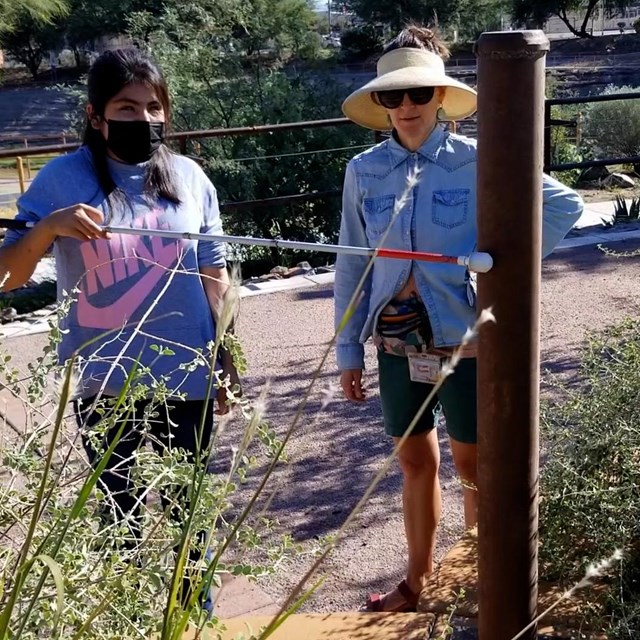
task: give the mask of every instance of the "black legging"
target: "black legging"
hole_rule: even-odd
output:
[[[128,516],[132,537],[124,546],[130,548],[135,547],[141,536],[141,505],[145,502],[139,500],[145,488],[136,489],[131,478],[132,455],[144,442],[144,435],[139,431],[147,401],[137,401],[128,418],[132,426],[125,428],[99,480],[99,485],[113,501],[103,510],[103,517],[108,524]],[[201,464],[209,444],[213,427],[214,401],[209,401],[200,446],[197,446],[197,436],[199,431],[204,401],[174,401],[154,406],[154,413],[158,413],[157,417],[149,418],[149,439],[155,451],[160,453],[168,449],[183,448],[194,462],[197,453]],[[90,412],[95,398],[87,398],[81,403],[74,401],[74,410],[76,419],[82,431],[83,444],[92,467],[97,463],[99,453],[95,451],[85,433],[85,429],[95,427],[103,417],[98,411]],[[105,450],[116,435],[120,425],[116,424],[105,435],[102,445]],[[186,490],[185,486],[177,495],[170,496],[176,501],[184,501]],[[171,509],[171,517],[177,520],[180,509],[175,506]],[[164,509],[170,504],[166,496],[162,494],[162,502]],[[113,513],[114,507],[118,513]]]

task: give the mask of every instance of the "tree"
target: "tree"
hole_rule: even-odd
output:
[[[70,12],[65,21],[65,34],[67,43],[74,53],[77,66],[81,66],[82,60],[81,53],[83,48],[97,39],[106,35],[118,35],[124,33],[128,27],[128,16],[134,8],[131,0],[101,0],[97,2],[93,0],[68,0],[70,4]]]
[[[461,40],[470,42],[476,40],[480,34],[486,31],[500,30],[502,26],[504,17],[508,12],[509,0],[464,0],[460,3],[459,12],[451,26],[455,26],[458,31],[458,36]]]
[[[64,27],[58,22],[43,22],[28,11],[24,10],[16,16],[10,30],[0,32],[0,47],[28,68],[34,80],[38,77],[39,68],[45,56],[49,51],[58,48],[64,37]]]
[[[450,24],[458,15],[464,0],[399,0],[393,3],[386,0],[348,0],[348,7],[365,22],[372,23],[380,22],[389,26],[392,30],[397,31],[407,23],[413,21],[424,24],[437,24],[444,27]]]
[[[573,34],[582,38],[588,38],[592,36],[587,27],[596,11],[604,11],[605,15],[612,16],[633,4],[633,0],[511,0],[511,12],[516,23],[541,28],[550,17],[556,16],[562,20]],[[571,13],[577,14],[583,18],[580,26],[576,28],[571,19]]]
[[[381,51],[382,49],[382,38],[373,25],[366,24],[343,31],[341,37],[341,52],[344,59],[349,60],[360,60],[365,59]]]
[[[53,19],[68,14],[68,8],[66,0],[0,0],[0,31],[11,31],[23,15],[27,15],[35,21],[39,23],[50,23]]]

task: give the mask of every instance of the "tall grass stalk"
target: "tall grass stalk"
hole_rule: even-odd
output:
[[[96,466],[83,485],[66,520],[62,525],[61,530],[54,545],[52,554],[55,558],[63,542],[65,536],[73,520],[77,518],[87,501],[100,476],[104,470],[126,426],[126,420],[123,420],[113,440]],[[66,375],[58,409],[54,431],[51,438],[47,461],[51,461],[55,448],[55,443],[63,421],[64,409],[70,398],[70,385],[75,357],[66,365]],[[46,567],[39,581],[16,634],[18,639],[27,623],[44,585],[47,576]],[[23,552],[19,561],[18,575],[23,564],[30,569],[33,564],[25,560],[32,542],[36,519],[42,516],[38,502],[33,514],[32,526],[23,546]],[[15,599],[11,599],[6,610],[7,622],[6,628],[4,622],[5,610],[0,619],[0,637],[5,638],[9,621],[15,605]],[[117,403],[124,402],[127,390],[135,374],[135,367],[131,373],[120,394]],[[50,535],[54,533],[56,527],[52,527],[50,534],[46,536],[35,553],[36,558],[42,556]],[[43,492],[47,482],[50,465],[47,465],[42,479],[41,486]],[[24,580],[18,579],[15,587],[21,588]]]
[[[205,573],[207,579],[213,568],[218,565],[222,557],[236,537],[241,527],[252,512],[281,458],[285,448],[297,427],[310,398],[311,394],[329,356],[334,348],[337,337],[353,314],[357,305],[361,298],[361,293],[374,263],[375,255],[368,263],[353,293],[345,315],[324,351],[320,361],[313,374],[291,423],[256,489],[243,510],[235,522],[230,533],[219,547],[210,562],[210,566]],[[388,228],[381,238],[380,247],[384,244],[392,226],[413,189],[417,183],[419,173],[416,169],[408,176],[406,188],[400,198],[396,201]],[[271,630],[275,630],[292,613],[282,611],[270,626]],[[297,589],[294,598],[288,598],[287,607],[294,601],[300,590]],[[176,637],[169,635],[163,635],[163,640]]]
[[[179,590],[184,584],[185,569],[193,535],[193,519],[196,508],[202,496],[206,471],[215,443],[215,433],[211,433],[211,439],[200,462],[201,446],[206,418],[206,407],[213,394],[218,356],[223,345],[224,337],[232,325],[237,312],[239,281],[238,273],[234,271],[221,307],[217,311],[217,321],[215,341],[211,353],[209,367],[210,372],[204,405],[198,428],[196,449],[191,487],[195,487],[191,492],[187,519],[182,534],[170,586],[169,600],[166,608],[161,640],[168,640],[181,637],[188,624],[191,610],[202,596],[204,588],[208,586],[218,565],[217,561],[211,562],[208,568],[202,571],[202,560],[197,563],[190,576],[191,592],[187,605],[182,610],[178,603]],[[241,447],[248,447],[255,433],[255,420],[252,418],[246,428]],[[234,459],[229,475],[229,481],[238,470]],[[213,529],[205,541],[205,550],[210,543]],[[174,616],[178,617],[177,623],[171,624]],[[199,581],[196,576],[198,572],[202,574]],[[225,385],[218,384],[219,390]]]
[[[592,563],[587,569],[583,578],[578,582],[561,594],[561,596],[545,610],[541,613],[529,624],[510,640],[517,640],[526,634],[526,632],[535,626],[565,600],[573,597],[578,590],[591,586],[594,579],[603,576],[606,572],[612,568],[614,564],[622,560],[623,554],[622,550],[618,549],[609,557],[597,563]]]
[[[8,637],[11,618],[19,594],[28,573],[32,567],[34,561],[28,559],[37,523],[41,515],[41,507],[46,488],[54,453],[54,443],[63,423],[64,409],[66,403],[59,405],[50,446],[45,462],[44,472],[36,498],[31,519],[24,543],[17,558],[14,570],[16,577],[10,597],[0,616],[0,636],[3,640]],[[71,378],[70,367],[64,382],[63,392],[68,399]],[[36,594],[35,598],[41,591],[46,575],[44,574]]]

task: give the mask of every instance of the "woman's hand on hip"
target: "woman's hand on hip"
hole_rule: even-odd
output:
[[[351,401],[356,402],[363,402],[366,398],[366,392],[362,385],[362,379],[363,369],[348,369],[341,372],[340,383],[346,398]]]
[[[54,211],[42,221],[48,226],[51,233],[57,237],[68,237],[83,241],[88,241],[100,239],[107,239],[111,236],[100,227],[104,222],[103,213],[98,209],[81,203]]]

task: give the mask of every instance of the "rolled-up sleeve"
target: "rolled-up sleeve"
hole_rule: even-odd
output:
[[[208,179],[204,177],[205,182],[204,189],[202,207],[202,222],[199,233],[219,235],[223,234],[223,230],[219,206],[216,189]],[[200,267],[226,267],[226,247],[225,243],[217,240],[207,241],[199,240],[197,249],[198,263]]]
[[[17,213],[14,220],[35,224],[39,222],[56,208],[60,208],[60,204],[56,200],[57,194],[51,194],[56,188],[54,167],[57,166],[55,162],[51,162],[41,169],[26,192],[21,195],[16,201]],[[2,242],[2,246],[8,246],[14,244],[27,233],[29,229],[8,229]]]
[[[580,195],[557,180],[545,174],[543,178],[543,218],[542,241],[542,258],[548,256],[562,240],[581,216],[585,205]]]
[[[349,305],[369,261],[367,256],[344,254],[338,254],[336,261],[336,269],[334,290],[335,308],[335,328],[340,330],[337,336],[336,353],[337,363],[340,370],[364,368],[364,345],[359,341],[367,317],[371,284],[371,273],[365,281],[361,295],[351,316],[343,323],[345,316],[349,311]],[[345,176],[342,206],[342,214],[339,241],[340,245],[367,247],[368,243],[362,211],[362,201],[353,162],[348,165]]]

